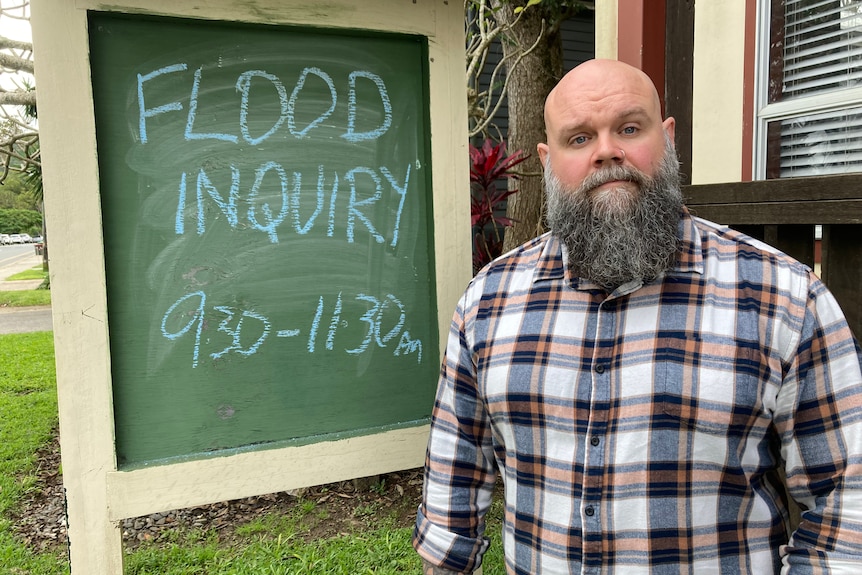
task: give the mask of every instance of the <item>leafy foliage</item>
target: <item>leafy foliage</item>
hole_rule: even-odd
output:
[[[0,209],[16,209],[39,210],[41,207],[41,198],[37,196],[36,190],[34,189],[27,172],[10,172],[5,180],[0,185]]]
[[[40,233],[42,224],[42,214],[37,211],[22,209],[0,209],[0,233],[12,234],[15,233],[27,233],[31,235],[36,235]]]
[[[36,121],[37,115],[35,82],[33,76],[34,68],[33,47],[31,42],[0,36],[0,73],[4,80],[4,86],[0,93],[0,156],[0,185],[14,175],[24,175],[28,181],[37,203],[41,204],[42,195],[41,180],[41,159],[38,128]],[[0,8],[0,14],[6,22],[30,22],[30,0],[17,0],[13,2],[4,2]]]
[[[493,140],[487,138],[480,149],[470,144],[471,168],[470,172],[471,186],[471,223],[473,235],[473,274],[502,253],[503,239],[502,228],[513,225],[513,220],[505,216],[505,202],[507,198],[518,191],[517,189],[501,189],[501,183],[509,179],[518,179],[519,175],[511,170],[530,156],[521,150],[507,156],[505,141],[495,145]]]

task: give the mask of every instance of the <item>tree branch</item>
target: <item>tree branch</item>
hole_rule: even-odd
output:
[[[32,74],[34,73],[34,65],[32,60],[24,58],[11,54],[3,52],[0,52],[0,66],[18,71],[26,72]]]
[[[532,46],[515,53],[504,56],[496,65],[491,73],[487,90],[480,90],[480,77],[484,69],[491,44],[515,28],[519,23],[526,10],[521,10],[511,21],[504,24],[499,23],[489,14],[494,10],[493,5],[489,6],[489,0],[465,0],[465,15],[468,35],[467,54],[467,80],[469,109],[468,113],[472,126],[467,130],[470,138],[489,130],[493,125],[494,117],[500,108],[507,95],[510,72],[519,66],[524,57],[533,52],[546,34],[546,23],[542,20],[542,28]],[[506,70],[502,85],[498,87],[498,75]]]
[[[512,65],[508,67],[508,72],[505,77],[503,86],[500,91],[500,96],[496,98],[495,104],[490,111],[485,110],[484,119],[480,122],[473,129],[469,131],[469,136],[472,137],[481,133],[486,130],[501,106],[503,99],[508,91],[508,86],[511,75],[511,71],[518,67],[523,59],[535,50],[544,36],[545,28],[545,21],[542,19],[542,27],[534,43],[528,49],[521,52],[517,57]],[[511,56],[508,56],[503,58],[494,71],[492,75],[492,82],[498,71]],[[489,94],[487,100],[488,105],[493,100],[489,89]]]
[[[33,52],[33,47],[32,43],[28,42],[11,39],[6,37],[0,36],[0,49],[12,49],[21,50],[29,52]]]
[[[35,89],[30,91],[22,91],[0,92],[0,106],[7,105],[34,106],[37,102]]]

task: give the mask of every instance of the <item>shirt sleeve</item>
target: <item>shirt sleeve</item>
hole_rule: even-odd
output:
[[[788,491],[801,508],[801,521],[786,546],[782,547],[782,575],[858,573],[862,562],[862,353],[836,301],[818,279],[810,285],[801,333],[779,394],[779,406],[775,421],[782,438],[782,452],[786,467]]]
[[[427,451],[423,499],[419,508],[414,536],[414,546],[422,558],[441,567],[459,572],[473,572],[479,565],[489,542],[484,537],[484,516],[490,506],[494,486],[496,470],[488,418],[478,387],[472,350],[468,340],[465,313],[466,299],[462,298],[453,318],[445,352],[431,424],[430,438]]]

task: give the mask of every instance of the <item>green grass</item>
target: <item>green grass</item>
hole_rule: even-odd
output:
[[[313,526],[318,524],[319,512],[312,500],[305,500],[296,505],[290,514],[266,514],[236,529],[235,535],[239,542],[221,541],[216,531],[185,530],[168,532],[159,540],[146,543],[125,558],[125,575],[308,575],[320,574],[343,575],[394,575],[420,572],[420,560],[411,545],[412,527],[399,527],[388,517],[377,519],[375,527],[351,532],[328,538],[315,538],[309,534]],[[488,516],[492,547],[485,559],[484,575],[504,575],[500,530],[503,504],[496,499]]]
[[[390,575],[419,572],[420,562],[411,545],[411,529],[385,526],[378,529],[326,539],[306,541],[295,530],[284,533],[269,532],[248,538],[240,545],[230,546],[220,544],[215,534],[192,533],[189,537],[170,544],[166,547],[153,544],[141,548],[126,558],[125,573],[129,575],[177,575],[196,574],[219,575],[257,575],[358,574]]]
[[[175,528],[165,532],[156,540],[142,544],[125,555],[124,575],[273,575],[358,574],[390,575],[419,572],[420,561],[411,544],[412,527],[397,526],[392,517],[381,516],[373,503],[355,508],[354,515],[364,526],[333,537],[316,537],[310,530],[328,520],[327,511],[308,498],[294,506],[289,513],[264,515],[236,529],[232,538],[221,538],[216,530],[203,531],[192,528]],[[49,331],[24,334],[0,335],[0,575],[61,575],[70,573],[65,548],[37,554],[19,540],[12,529],[12,514],[36,483],[34,466],[37,452],[50,441],[57,424],[57,404],[52,335]],[[493,541],[485,560],[484,575],[504,575],[499,531],[502,515],[502,504],[495,500],[489,515],[488,533]]]
[[[15,274],[6,278],[6,281],[31,280],[45,280],[48,274],[41,265]]]
[[[0,291],[0,307],[46,306],[51,304],[51,294],[50,290],[37,289],[39,290],[30,290]]]
[[[42,289],[40,285],[40,289],[30,290],[20,290],[4,291],[0,292],[0,307],[46,306],[51,304],[51,293],[49,289]],[[45,286],[48,274],[41,265],[5,278],[8,281],[31,280],[42,280]]]
[[[35,554],[19,541],[13,533],[10,515],[35,482],[34,465],[37,451],[49,441],[57,424],[57,403],[53,353],[53,339],[50,331],[24,334],[0,335],[0,573],[19,575],[50,575],[68,573],[67,563],[61,554]]]

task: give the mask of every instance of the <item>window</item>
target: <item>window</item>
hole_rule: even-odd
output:
[[[825,175],[862,171],[862,0],[772,0],[760,3],[761,50],[759,60],[758,110],[754,166],[756,179]]]

